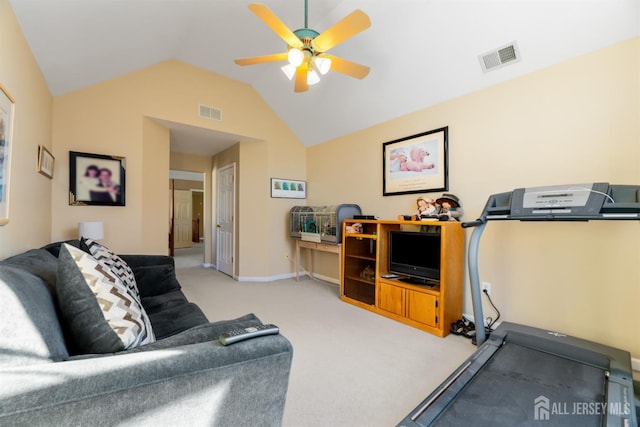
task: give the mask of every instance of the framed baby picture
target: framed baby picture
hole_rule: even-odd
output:
[[[448,191],[448,126],[383,143],[383,196],[442,191]]]

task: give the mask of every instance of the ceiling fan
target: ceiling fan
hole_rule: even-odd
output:
[[[356,10],[338,22],[322,33],[308,28],[308,0],[305,0],[305,27],[292,32],[266,5],[255,3],[249,4],[249,9],[280,37],[288,44],[288,52],[267,55],[234,60],[240,66],[280,61],[289,61],[281,69],[290,80],[295,79],[294,92],[306,92],[309,86],[318,83],[321,76],[332,70],[355,78],[362,79],[368,75],[370,68],[366,66],[325,53],[330,49],[370,27],[371,23],[368,16],[360,10]]]

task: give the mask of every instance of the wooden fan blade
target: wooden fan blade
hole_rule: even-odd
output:
[[[308,68],[306,64],[302,64],[296,69],[295,80],[295,85],[294,92],[304,92],[308,90],[307,76]]]
[[[251,11],[255,14],[270,28],[291,47],[299,48],[299,49],[303,47],[303,43],[268,7],[262,4],[257,3],[253,3],[248,6]]]
[[[360,10],[356,10],[316,37],[311,43],[316,52],[325,52],[330,49],[361,32],[370,27],[371,23],[369,18],[365,13]]]
[[[234,60],[235,63],[242,66],[258,64],[262,63],[279,61],[283,61],[288,59],[288,53],[279,53],[277,54],[273,54],[261,56],[253,57],[238,59]]]
[[[368,75],[370,70],[370,67],[359,64],[342,58],[331,55],[323,55],[321,56],[331,59],[331,70],[350,76],[355,78],[362,79]]]

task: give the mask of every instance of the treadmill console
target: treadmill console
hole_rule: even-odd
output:
[[[511,192],[490,195],[482,216],[488,220],[524,220],[528,221],[537,220],[580,220],[603,219],[640,219],[640,186],[612,185],[603,182],[547,186],[515,189]]]
[[[537,216],[541,215],[584,216],[599,214],[609,187],[607,183],[568,185],[560,185],[541,187],[523,188],[514,190],[512,199],[511,216]]]

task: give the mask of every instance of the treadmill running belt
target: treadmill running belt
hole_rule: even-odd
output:
[[[507,342],[486,364],[461,392],[458,397],[442,412],[432,425],[441,426],[494,426],[498,425],[539,426],[601,426],[603,422],[602,414],[605,391],[606,374],[604,370],[567,359]],[[538,402],[538,413],[536,414],[536,401],[542,395],[548,402]],[[546,408],[548,419],[542,419]]]

